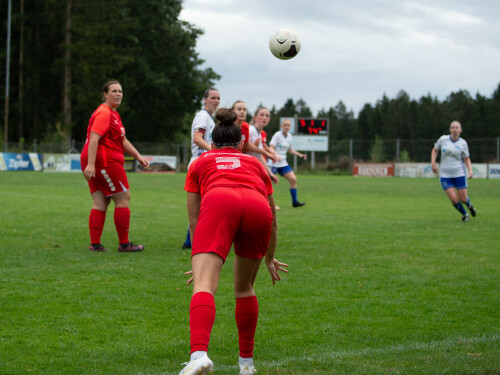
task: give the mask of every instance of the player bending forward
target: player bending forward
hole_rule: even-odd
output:
[[[218,285],[220,273],[233,243],[235,251],[234,270],[234,292],[236,300],[235,316],[239,339],[239,360],[240,374],[252,374],[256,372],[253,362],[254,339],[258,316],[258,302],[253,286],[263,257],[273,283],[281,279],[278,271],[289,272],[284,268],[289,266],[274,259],[277,236],[276,214],[271,180],[261,163],[252,156],[241,153],[241,129],[235,124],[236,114],[229,109],[221,108],[216,112],[216,119],[221,122],[214,128],[212,135],[212,150],[203,154],[193,162],[188,172],[185,185],[188,213],[192,238],[192,271],[185,273],[192,276],[187,283],[193,283],[193,293],[189,309],[191,358],[179,375],[207,374],[213,372],[213,364],[207,354],[211,331],[215,320],[216,311],[214,298]]]

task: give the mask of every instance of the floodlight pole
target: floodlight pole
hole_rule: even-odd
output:
[[[8,0],[8,10],[7,33],[7,40],[6,63],[6,72],[5,95],[5,107],[4,130],[4,152],[7,152],[8,130],[8,120],[9,98],[9,86],[10,64],[10,51],[11,29],[11,10],[12,6],[11,4],[11,0]]]

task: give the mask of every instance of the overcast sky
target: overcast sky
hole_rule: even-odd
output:
[[[184,0],[180,19],[187,21],[204,31],[197,44],[198,56],[205,61],[203,68],[210,67],[223,77],[215,84],[221,94],[221,105],[230,106],[237,98],[247,102],[249,111],[253,113],[259,104],[281,108],[287,99],[304,99],[315,115],[320,110],[335,106],[340,100],[357,115],[365,103],[373,104],[385,94],[393,99],[400,90],[405,90],[413,100],[429,94],[443,100],[452,92],[460,89],[490,97],[500,82],[500,0],[440,0],[426,1],[384,0],[287,0]],[[298,55],[290,60],[279,60],[270,53],[268,46],[270,36],[278,29],[285,27],[294,30],[303,44]]]

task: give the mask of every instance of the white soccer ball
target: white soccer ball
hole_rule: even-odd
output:
[[[301,42],[297,35],[292,29],[283,28],[276,31],[271,37],[269,42],[269,46],[270,50],[274,56],[278,58],[283,60],[287,60],[292,58],[296,56],[300,50],[301,46]]]

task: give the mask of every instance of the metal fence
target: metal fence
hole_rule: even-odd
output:
[[[352,161],[361,162],[429,162],[432,148],[436,140],[427,139],[411,140],[400,139],[384,140],[360,140],[348,139],[330,142],[328,152],[307,152],[308,160],[297,159],[290,156],[288,162],[300,170],[314,169],[319,170],[349,170]],[[190,156],[190,142],[186,138],[184,141],[155,143],[145,142],[134,142],[134,146],[144,155],[162,155],[177,156],[180,171],[186,170]],[[32,144],[19,144],[10,141],[5,149],[4,144],[0,141],[0,150],[10,152],[64,153],[78,153],[83,149],[84,143],[75,141],[56,143],[40,143],[35,140]],[[495,138],[467,139],[472,162],[477,163],[500,162],[500,137]]]

